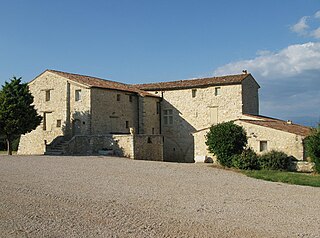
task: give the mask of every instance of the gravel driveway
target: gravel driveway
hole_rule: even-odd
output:
[[[236,173],[213,168],[205,164],[185,164],[143,161],[136,161],[124,158],[91,156],[87,157],[17,156],[0,156],[0,237],[7,237],[320,237],[320,189],[316,188],[261,181]]]

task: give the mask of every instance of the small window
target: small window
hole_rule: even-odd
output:
[[[75,101],[80,101],[81,99],[81,90],[75,90]]]
[[[164,118],[163,116],[164,120],[164,124],[167,125],[172,125],[173,123],[173,113],[172,109],[166,109],[168,110],[164,110]]]
[[[132,102],[133,101],[132,96],[133,95],[129,95],[129,102]]]
[[[57,128],[61,127],[61,120],[57,120],[56,126]]]
[[[155,128],[152,128],[152,134],[155,134]]]
[[[268,147],[267,149],[267,141],[260,141],[260,152],[267,151]]]
[[[46,90],[45,93],[45,101],[50,101],[51,97],[50,90]]]
[[[156,114],[159,114],[160,112],[160,102],[157,102],[156,105]]]
[[[192,89],[192,98],[195,98],[196,96],[197,89],[196,91],[196,89]]]
[[[221,88],[220,87],[216,87],[215,90],[215,96],[219,96],[221,94],[220,90],[221,92]]]
[[[120,94],[117,94],[117,101],[120,101]]]
[[[126,121],[126,128],[129,128],[129,121]]]

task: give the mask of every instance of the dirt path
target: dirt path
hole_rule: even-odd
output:
[[[320,189],[316,188],[282,184],[256,180],[233,172],[215,169],[203,164],[184,164],[142,161],[135,161],[123,158],[101,157],[73,157],[17,156],[9,157],[0,155],[0,237],[7,237],[320,237]]]

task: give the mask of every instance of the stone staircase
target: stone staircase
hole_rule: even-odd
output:
[[[50,144],[46,146],[46,152],[43,154],[48,155],[63,155],[64,153],[64,148],[65,146],[68,142],[65,138],[61,137],[63,138],[59,138],[59,140],[54,141]]]

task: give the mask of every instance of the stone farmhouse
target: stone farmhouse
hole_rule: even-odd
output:
[[[207,150],[205,143],[205,136],[211,125],[231,120],[245,128],[248,136],[248,143],[256,152],[261,153],[274,149],[283,151],[299,160],[306,160],[304,145],[304,139],[310,132],[310,128],[295,124],[290,121],[284,121],[259,115],[259,96],[258,92],[260,87],[251,74],[246,73],[235,75],[156,83],[130,85],[103,79],[51,70],[46,70],[29,83],[29,88],[34,97],[34,103],[38,111],[44,118],[42,124],[35,130],[28,134],[21,136],[18,154],[95,154],[102,151],[112,151],[117,155],[130,157],[136,159],[146,159],[185,162],[203,161],[209,157],[213,157]]]

